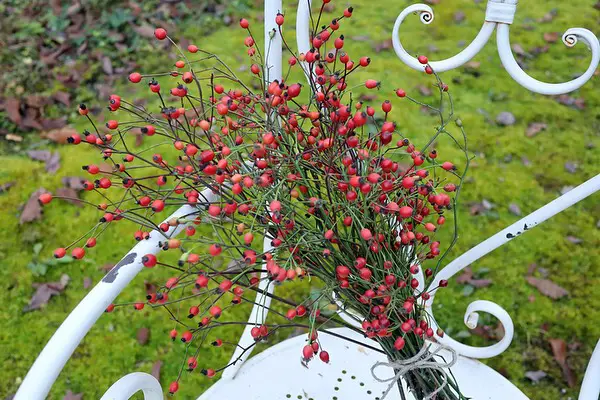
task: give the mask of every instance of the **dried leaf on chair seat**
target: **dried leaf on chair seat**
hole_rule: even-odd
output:
[[[541,279],[530,276],[526,277],[526,279],[529,284],[537,288],[544,295],[553,299],[558,299],[568,295],[569,292],[555,283],[550,280],[546,279]]]
[[[549,339],[548,341],[552,349],[553,354],[554,358],[561,368],[565,379],[569,387],[573,387],[577,384],[577,380],[574,373],[569,366],[567,362],[567,345],[565,341],[561,339]]]

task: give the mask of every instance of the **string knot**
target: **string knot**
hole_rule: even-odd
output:
[[[458,356],[455,350],[447,346],[439,345],[434,351],[429,352],[431,345],[421,347],[423,348],[414,356],[407,359],[390,362],[377,362],[371,368],[371,373],[374,379],[381,383],[389,382],[389,386],[381,398],[383,400],[400,379],[408,372],[419,369],[431,369],[443,372],[445,368],[451,368],[457,361]],[[375,369],[379,367],[387,367],[392,368],[397,372],[393,377],[382,379],[375,374]],[[448,384],[445,372],[442,376],[443,380],[438,388],[424,397],[422,400],[428,400],[433,399],[435,395],[443,390]],[[432,361],[428,361],[442,350],[448,351],[451,355],[451,360],[442,362]]]

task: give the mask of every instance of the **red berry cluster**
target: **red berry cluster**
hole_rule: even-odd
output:
[[[109,97],[108,110],[115,116],[98,130],[83,103],[78,111],[91,122],[95,132],[72,135],[70,143],[92,145],[113,168],[104,172],[96,165],[83,166],[91,178],[83,184],[86,190],[99,192],[105,201],[95,205],[101,217],[84,244],[93,248],[105,226],[127,219],[138,226],[133,235],[136,241],[147,240],[155,229],[164,235],[160,243],[162,250],[180,254],[177,266],[158,261],[164,257],[148,254],[143,257],[144,267],[172,267],[174,275],[149,293],[146,299],[132,304],[135,310],[184,302],[186,310],[169,336],[199,351],[206,342],[218,347],[226,344],[216,336],[231,308],[253,301],[247,293],[259,292],[291,306],[280,324],[257,323],[250,332],[258,343],[284,327],[306,327],[309,341],[301,352],[304,363],[316,356],[328,363],[330,354],[319,346],[318,331],[324,320],[317,301],[311,299],[295,304],[257,288],[262,279],[281,286],[309,276],[322,282],[324,299],[334,295],[338,304],[361,315],[363,334],[378,341],[396,358],[411,357],[426,338],[435,336],[423,307],[431,294],[421,288],[435,277],[435,269],[421,266],[427,260],[440,256],[440,242],[434,238],[436,231],[444,225],[462,177],[451,161],[440,162],[432,144],[438,136],[448,134],[445,122],[428,144],[420,148],[400,133],[396,124],[389,119],[393,106],[391,97],[376,107],[354,101],[347,85],[356,70],[367,68],[372,60],[366,56],[354,58],[345,50],[346,38],[338,33],[343,20],[352,17],[352,8],[312,33],[312,49],[303,55],[290,50],[289,69],[298,69],[300,60],[310,78],[308,85],[281,80],[261,81],[258,91],[249,88],[212,54],[191,43],[170,72],[155,74],[130,73],[129,81],[134,84],[146,82],[159,107],[155,112],[115,94]],[[252,74],[262,76],[265,67],[246,18],[238,24],[249,33],[244,40]],[[194,213],[157,224],[156,219],[183,205],[195,207]],[[64,257],[70,248],[73,258],[83,259],[86,250],[77,243],[55,250],[55,257]],[[143,135],[152,143],[148,151],[135,151],[130,144],[130,134]],[[220,196],[218,201],[208,203],[201,192],[207,188]],[[183,226],[182,240],[167,235],[171,228]],[[195,355],[184,363],[189,371],[197,369],[198,359]],[[363,85],[368,89],[381,88],[381,82],[370,78]],[[268,236],[273,249],[266,252],[261,248],[263,234]],[[157,40],[171,39],[161,27],[154,30]],[[210,378],[226,367],[200,370]],[[208,225],[217,233],[214,237],[198,233]],[[280,31],[285,24],[285,16],[279,13],[275,18]],[[420,57],[427,74],[434,73],[425,56]],[[396,97],[412,100],[403,89],[395,90]],[[227,268],[215,266],[216,259],[230,260]],[[43,194],[39,200],[46,205],[52,200],[51,194]],[[179,379],[170,385],[171,394],[179,390]],[[436,75],[440,94],[448,90]],[[189,60],[195,54],[201,54],[200,60]]]

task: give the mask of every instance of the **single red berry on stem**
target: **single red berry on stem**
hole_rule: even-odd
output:
[[[49,193],[44,193],[39,196],[39,200],[42,204],[46,204],[50,203],[52,199],[52,195]]]
[[[275,19],[277,25],[282,26],[284,22],[284,18],[283,14],[279,13],[278,13]]]
[[[85,251],[83,248],[77,247],[72,250],[72,257],[75,259],[82,259],[85,255]]]
[[[157,259],[155,255],[151,254],[148,254],[142,257],[142,262],[145,267],[151,268],[155,266],[157,262]]]
[[[129,81],[133,83],[138,83],[141,81],[142,77],[142,75],[141,74],[137,72],[134,72],[129,75]]]
[[[159,40],[164,40],[167,36],[167,31],[163,28],[156,28],[154,32],[155,37]]]
[[[58,259],[63,258],[66,254],[66,249],[62,248],[59,248],[54,251],[54,257]]]

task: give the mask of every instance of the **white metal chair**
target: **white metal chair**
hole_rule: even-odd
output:
[[[376,361],[388,361],[376,350],[377,344],[344,327],[321,333],[320,338],[332,356],[331,363],[312,362],[307,369],[301,365],[299,353],[304,337],[294,337],[278,344],[247,361],[250,353],[240,350],[255,342],[247,326],[231,359],[240,361],[225,370],[220,380],[198,399],[327,399],[378,399],[388,386],[373,379],[370,368]],[[15,400],[35,400],[45,398],[60,372],[82,339],[108,306],[127,285],[143,268],[141,257],[159,252],[158,242],[164,235],[153,230],[149,239],[139,243],[98,283],[65,320],[39,355],[18,390]],[[438,342],[455,350],[461,356],[451,369],[465,395],[476,400],[528,399],[519,389],[495,371],[472,358],[487,358],[497,356],[510,345],[514,331],[513,323],[507,312],[495,303],[479,300],[469,304],[463,321],[470,328],[476,327],[479,312],[489,312],[501,321],[505,329],[505,336],[495,345],[480,348],[464,345],[447,336],[435,338]],[[502,61],[510,75],[529,90],[549,94],[563,93],[578,88],[590,78],[600,59],[600,45],[595,35],[584,29],[572,29],[562,38],[568,46],[576,43],[577,36],[584,39],[592,51],[592,63],[583,77],[564,84],[546,84],[529,78],[511,59],[508,32],[516,7],[516,0],[496,1],[489,0],[484,26],[473,43],[454,58],[430,64],[439,71],[455,68],[472,58],[485,44],[497,26],[498,30],[498,45]],[[429,289],[436,287],[441,279],[449,279],[471,263],[572,205],[600,190],[600,174],[494,235],[457,258],[440,271]],[[146,400],[163,400],[163,394],[159,382],[149,374],[137,372],[123,377],[106,392],[102,399],[125,400],[141,389]],[[276,14],[281,8],[281,0],[265,0],[265,42],[271,45],[266,60],[270,79],[281,78],[281,38],[271,36]],[[579,400],[597,400],[600,394],[600,342],[598,342],[588,366],[579,396]],[[419,4],[410,7],[401,13],[394,27],[394,47],[400,59],[415,69],[423,67],[402,48],[398,37],[398,29],[405,17],[412,12],[420,12],[422,21],[428,24],[433,18],[433,12],[427,5]],[[300,0],[297,23],[298,51],[308,51],[310,1]],[[269,307],[270,297],[259,294],[248,321],[254,322],[267,316],[262,307]],[[259,383],[264,378],[264,370],[277,370],[277,378],[269,382],[267,394]],[[183,206],[166,220],[198,212],[194,207]],[[202,193],[209,203],[217,198],[209,189]],[[185,228],[181,226],[170,229],[167,235],[176,235]],[[400,399],[399,393],[396,389],[388,395],[387,399]],[[435,293],[434,289],[427,305],[431,314]],[[273,287],[262,280],[261,289],[271,291]],[[356,321],[341,312],[341,317],[352,324]],[[341,340],[336,335],[352,338],[352,342]],[[265,240],[264,245],[268,251],[269,241]],[[391,376],[394,372],[388,369],[387,374]],[[433,321],[434,332],[438,324]]]

